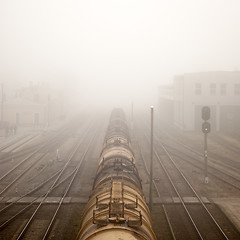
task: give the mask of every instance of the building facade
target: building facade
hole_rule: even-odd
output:
[[[173,106],[173,123],[180,128],[186,130],[201,130],[201,126],[203,121],[201,117],[201,110],[203,106],[209,106],[211,111],[211,117],[209,121],[211,124],[211,129],[214,131],[234,131],[239,128],[240,120],[240,72],[230,72],[219,71],[215,72],[189,73],[182,75],[176,76],[174,80],[172,96]]]
[[[40,84],[32,85],[32,84],[28,87],[17,90],[15,96],[7,97],[4,101],[2,105],[2,115],[3,121],[8,123],[9,125],[26,126],[40,126],[45,127],[59,120],[64,119],[66,112],[66,103],[64,94],[60,91],[56,91],[50,88],[45,84]]]

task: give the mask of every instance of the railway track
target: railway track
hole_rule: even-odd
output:
[[[230,144],[225,141],[219,136],[215,137],[210,134],[208,138],[212,141],[209,144],[210,146],[208,150],[208,159],[210,164],[214,165],[214,167],[220,169],[218,170],[224,169],[225,173],[229,168],[229,171],[235,171],[240,168],[239,161],[229,156],[230,152],[231,154],[235,153],[236,156],[239,156],[239,149],[233,148]],[[197,145],[195,142],[194,147],[191,139],[184,138],[184,142],[183,143],[183,138],[182,136],[176,137],[176,134],[173,133],[171,134],[158,127],[156,131],[159,139],[160,137],[165,144],[165,145],[171,147],[170,144],[176,146],[178,146],[175,148],[179,148],[179,146],[181,146],[186,150],[190,152],[195,154],[196,156],[203,157],[203,141],[202,137],[198,142]],[[231,151],[226,155],[227,154],[224,155],[220,153],[222,152],[226,152],[227,151]],[[169,139],[170,145],[168,142]],[[185,143],[187,142],[188,144]]]
[[[203,157],[203,150],[202,152],[193,148],[185,143],[183,141],[182,137],[176,137],[174,133],[172,135],[158,127],[156,129],[156,134],[154,137],[156,142],[160,141],[164,142],[165,147],[171,152],[171,154],[178,158],[182,162],[184,162],[194,167],[196,172],[200,172],[203,174],[204,170]],[[224,160],[218,160],[223,158],[223,156],[219,157],[218,155],[214,155],[212,152],[208,154],[208,175],[218,180],[234,189],[238,191],[240,190],[240,178],[239,171],[236,171],[237,167],[234,160],[229,161],[228,160],[226,164]],[[146,129],[146,124],[143,124],[145,127]],[[199,143],[198,146],[202,146]],[[232,161],[233,165],[230,165]]]
[[[239,155],[240,153],[239,145],[240,143],[235,137],[235,140],[232,136],[231,138],[228,136],[224,136],[224,137],[219,134],[215,135],[217,134],[211,134],[211,139],[217,143],[221,146],[223,146],[228,150],[235,153],[237,155]]]
[[[32,170],[32,176],[36,175],[39,169],[49,166],[49,160],[46,165],[46,158],[49,153],[52,153],[52,155],[56,155],[56,150],[60,147],[73,131],[76,131],[76,124],[78,123],[77,121],[63,127],[59,131],[49,134],[46,139],[46,136],[37,148],[33,147],[28,148],[28,150],[14,156],[14,161],[9,162],[8,166],[4,168],[5,172],[0,178],[0,196],[4,197],[4,194],[11,189],[13,193],[16,190],[11,187],[16,186],[16,183],[20,181],[25,175],[30,173],[30,170]],[[12,167],[7,170],[7,168]]]
[[[36,134],[38,135],[30,135],[22,137],[21,138],[9,143],[3,145],[0,152],[0,164],[5,170],[5,165],[10,163],[12,162],[16,163],[15,159],[16,160],[18,160],[26,156],[34,151],[38,148],[41,143],[38,141],[40,137],[40,134]],[[35,144],[35,145],[32,144],[36,143]]]
[[[28,236],[29,234],[31,237],[31,232],[33,232],[35,228],[34,221],[35,218],[37,218],[37,214],[41,214],[40,210],[44,212],[45,212],[45,210],[40,208],[47,208],[46,212],[48,212],[49,220],[51,221],[46,221],[46,217],[45,220],[46,224],[46,229],[43,227],[40,229],[43,230],[43,237],[40,239],[46,239],[49,235],[54,223],[56,219],[56,217],[62,205],[64,200],[68,193],[79,169],[87,152],[89,151],[89,147],[93,140],[93,138],[92,138],[87,147],[83,155],[78,163],[75,167],[70,166],[70,164],[81,144],[81,142],[74,151],[72,155],[70,156],[68,161],[48,191],[44,196],[43,199],[38,206],[20,233],[17,239],[22,239],[24,235]],[[58,184],[64,172],[68,171],[69,169],[67,168],[71,168],[72,174],[70,175],[72,175],[69,179],[70,181],[65,188],[62,193],[61,199],[55,208],[51,208],[51,214],[49,211],[47,206],[44,206],[44,203],[47,198],[50,194],[54,186]],[[40,231],[38,234],[41,235]]]
[[[95,135],[88,139],[89,128],[85,130],[85,135],[81,136],[82,141],[79,141],[71,152],[66,158],[67,159],[61,169],[58,169],[57,172],[40,183],[33,189],[23,196],[16,199],[0,210],[1,215],[9,218],[1,219],[0,236],[4,236],[7,231],[8,236],[12,230],[14,225],[19,226],[12,232],[15,232],[14,239],[46,239],[50,236],[60,210],[68,197],[69,192],[74,181],[81,168],[85,157],[95,137]],[[24,222],[21,222],[20,218],[24,218]],[[86,147],[83,152],[83,146],[87,146]],[[24,201],[28,201],[27,205]],[[19,210],[19,205],[22,206]],[[12,239],[10,236],[8,239]]]
[[[158,175],[154,180],[155,193],[160,201],[158,202],[164,202],[164,200],[168,199],[167,203],[162,203],[162,212],[164,212],[166,221],[168,222],[168,229],[171,233],[171,239],[238,239],[240,235],[228,220],[227,224],[221,221],[221,216],[217,221],[215,216],[221,214],[219,209],[211,212],[208,208],[215,208],[209,202],[205,203],[199,194],[196,192],[187,179],[177,166],[170,154],[162,143],[158,140],[157,145],[154,151],[155,157],[155,163],[154,172],[158,171]],[[143,166],[148,167],[148,163],[146,161]],[[146,170],[148,174],[148,176],[150,171]],[[182,222],[178,222],[180,218]],[[211,236],[208,235],[211,231]],[[146,134],[144,138],[147,138]],[[196,214],[196,212],[201,214]]]
[[[19,149],[23,147],[24,145],[29,143],[34,140],[34,139],[39,137],[39,134],[36,134],[32,135],[26,135],[22,136],[19,138],[6,144],[0,148],[0,152],[14,152]]]
[[[211,163],[208,163],[208,175],[212,177],[217,179],[227,185],[237,190],[240,190],[240,178],[233,173],[232,174],[217,167]],[[182,161],[192,166],[196,169],[203,173],[204,169],[203,164],[203,157],[197,158],[199,157],[194,157],[194,159],[191,153],[189,154],[185,152],[179,151],[179,150],[168,145],[166,145],[166,146],[171,153],[173,155],[177,157]]]
[[[19,162],[12,168],[3,175],[0,179],[1,187],[0,192],[0,196],[1,196],[13,185],[31,169],[37,164],[39,164],[41,160],[45,157],[48,151],[46,148],[53,147],[55,147],[59,142],[54,138],[55,139],[51,139],[48,141],[42,146],[41,146],[36,150],[29,154],[29,155]],[[42,153],[42,151],[46,151],[46,153]],[[59,137],[58,135],[57,138]]]
[[[193,166],[202,172],[204,171],[203,162],[203,153],[200,153],[200,152],[177,140],[167,134],[167,137],[171,139],[171,144],[166,141],[165,145],[169,151],[179,159]],[[237,190],[240,190],[240,177],[235,168],[217,161],[213,157],[208,157],[208,174],[213,177]],[[155,139],[158,141],[163,141],[158,138],[155,135]],[[180,150],[179,146],[182,146],[185,150],[181,149]]]

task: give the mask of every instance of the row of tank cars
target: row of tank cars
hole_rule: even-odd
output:
[[[114,109],[111,114],[109,123],[104,142],[103,148],[100,157],[99,164],[90,197],[83,214],[82,225],[77,237],[77,239],[86,240],[104,240],[109,239],[113,240],[126,239],[131,240],[135,239],[140,240],[152,240],[156,239],[155,235],[152,229],[152,225],[149,210],[144,197],[140,178],[135,163],[135,158],[132,149],[127,125],[124,113],[121,109]]]

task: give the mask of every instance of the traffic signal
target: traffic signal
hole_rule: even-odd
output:
[[[206,106],[205,105],[202,109],[202,119],[206,121],[210,119],[210,108]]]
[[[203,122],[202,127],[202,132],[205,133],[209,133],[211,129],[210,123],[208,122]]]

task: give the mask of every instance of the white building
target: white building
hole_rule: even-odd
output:
[[[201,126],[203,121],[201,117],[201,110],[203,106],[209,106],[211,110],[211,117],[209,121],[211,124],[211,130],[234,131],[240,128],[240,71],[232,72],[217,71],[217,72],[189,73],[175,77],[173,88],[173,121],[175,125],[184,130],[201,130]]]
[[[47,126],[52,124],[60,120],[63,120],[66,114],[67,107],[66,102],[66,98],[63,91],[59,91],[52,89],[46,84],[36,85],[31,84],[29,87],[23,88],[17,91],[15,97],[9,97],[3,102],[1,107],[2,117],[3,121],[7,122],[11,125],[26,126]]]

